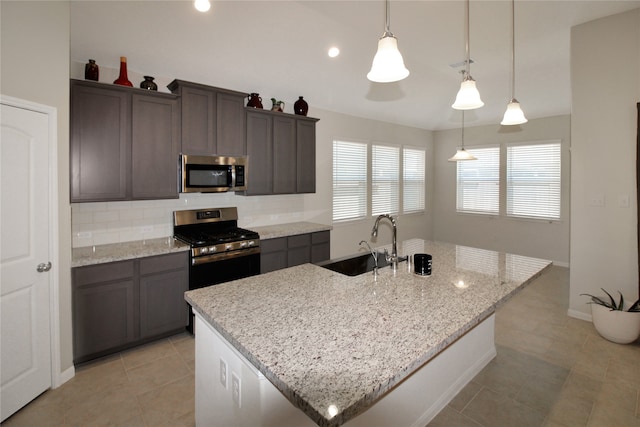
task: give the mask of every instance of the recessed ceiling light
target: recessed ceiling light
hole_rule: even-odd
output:
[[[335,47],[331,47],[328,51],[328,56],[332,58],[337,57],[340,53],[340,49],[334,46]]]
[[[194,5],[194,6],[198,11],[202,12],[206,12],[210,9],[211,5],[209,0],[195,0]]]

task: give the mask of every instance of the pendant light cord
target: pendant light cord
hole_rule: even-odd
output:
[[[512,15],[512,43],[511,56],[512,60],[511,79],[511,100],[515,100],[515,0],[511,0],[512,8],[511,7]]]
[[[385,0],[385,29],[384,36],[392,36],[393,38],[393,34],[390,31],[390,10],[389,1]]]
[[[465,115],[465,110],[461,110],[462,112],[462,121],[461,136],[462,150],[464,150],[464,133],[465,125],[464,127],[465,119],[464,121]]]
[[[465,68],[465,78],[470,75],[470,57],[469,24],[469,0],[466,0],[465,5],[465,14],[466,12],[465,21],[465,59],[466,57],[465,63],[466,67]]]

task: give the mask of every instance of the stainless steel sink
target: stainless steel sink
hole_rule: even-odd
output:
[[[353,255],[341,258],[324,261],[316,264],[321,267],[349,276],[356,276],[364,273],[373,271],[375,265],[373,256],[369,253],[358,255]],[[378,253],[378,269],[390,265],[385,259],[385,255],[382,253]]]

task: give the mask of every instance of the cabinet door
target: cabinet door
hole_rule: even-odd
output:
[[[227,156],[241,156],[246,155],[245,139],[245,122],[244,97],[232,94],[220,92],[217,96],[216,150],[216,154]]]
[[[195,155],[211,155],[216,152],[215,139],[215,125],[217,104],[214,92],[185,86],[181,88],[181,132],[182,136],[181,147],[181,152],[186,154]]]
[[[179,108],[177,99],[167,99],[144,95],[134,94],[132,100],[132,199],[151,199],[178,198],[178,164],[180,127],[179,114]]]
[[[189,310],[188,305],[184,299],[184,294],[188,289],[188,265],[189,261],[188,252],[147,257],[140,260],[140,335],[142,339],[181,329],[188,325],[188,316]]]
[[[261,263],[261,273],[265,273],[285,268],[287,267],[287,237],[268,239],[261,241],[261,255],[260,259]]]
[[[246,195],[273,194],[273,150],[272,127],[272,117],[268,115],[256,112],[247,111],[247,147],[248,169],[248,182]]]
[[[136,340],[138,336],[136,298],[133,261],[124,261],[93,266],[81,267],[73,269],[73,308],[74,362],[78,363],[89,359],[92,355],[97,356],[108,353],[112,349],[124,346]]]
[[[288,117],[273,117],[273,143],[274,147],[273,152],[273,180],[273,193],[278,194],[291,194],[296,192],[296,130],[295,119]]]
[[[130,96],[125,92],[116,90],[90,87],[72,84],[71,89],[70,174],[71,202],[123,200],[128,197],[130,153]]]
[[[311,262],[315,263],[323,261],[330,259],[330,231],[324,231],[312,233],[311,238]]]
[[[288,243],[287,262],[287,266],[290,267],[310,262],[311,260],[311,234],[304,234],[300,235],[287,237]]]
[[[316,153],[315,122],[303,120],[298,120],[297,123],[297,179],[297,185],[296,189],[297,193],[315,193],[316,171]]]

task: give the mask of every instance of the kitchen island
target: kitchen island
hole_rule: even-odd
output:
[[[314,265],[308,264],[188,292],[186,298],[196,311],[196,425],[233,426],[361,426],[423,426],[496,355],[493,337],[493,314],[497,306],[516,293],[550,265],[549,261],[443,243],[413,239],[399,244],[400,254],[428,253],[433,256],[433,273],[429,276],[416,276],[402,262],[396,272],[387,267],[380,270],[376,279],[371,273],[350,277]]]

